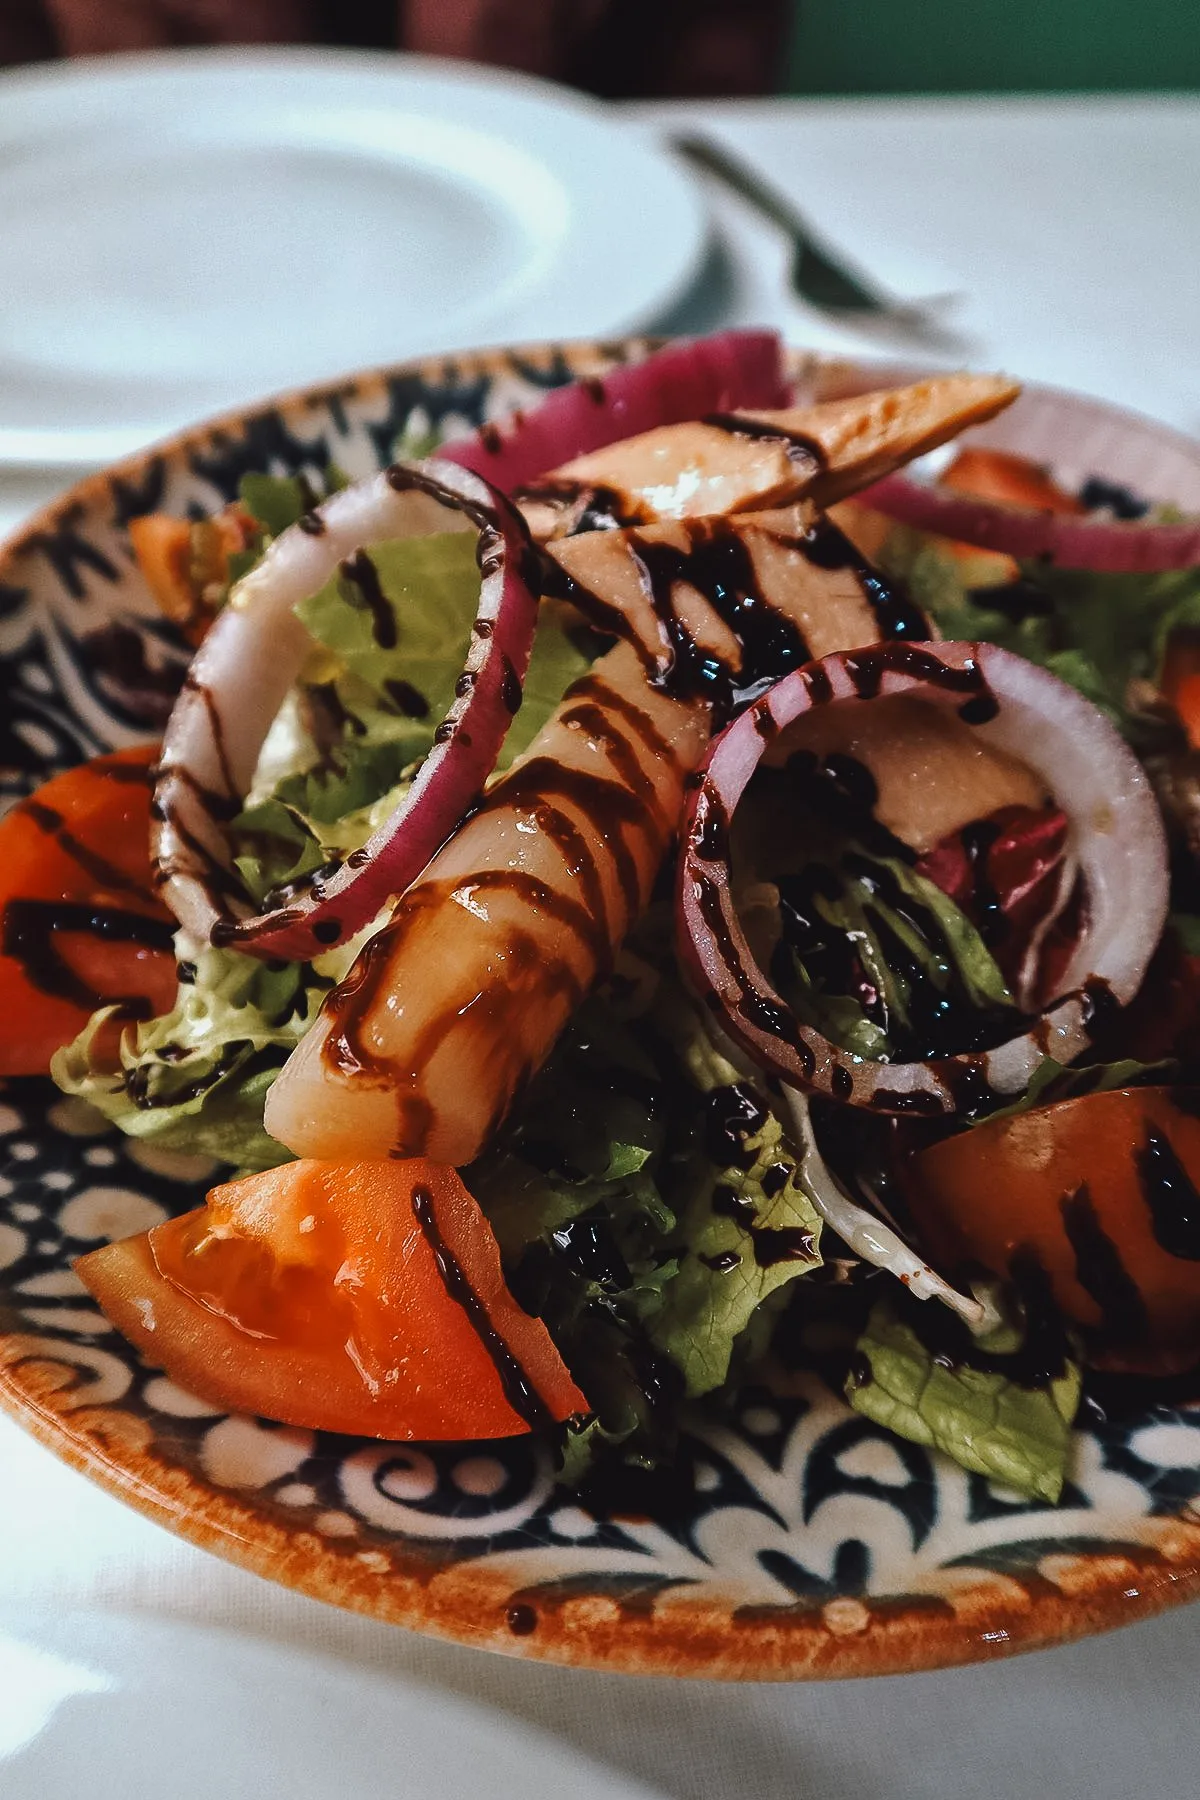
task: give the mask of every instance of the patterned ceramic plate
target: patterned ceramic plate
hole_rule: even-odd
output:
[[[909,1670],[1029,1648],[1125,1622],[1200,1592],[1200,1413],[1167,1406],[1078,1434],[1070,1479],[1059,1509],[1029,1503],[873,1427],[812,1374],[742,1394],[730,1420],[694,1422],[695,1483],[668,1522],[591,1516],[555,1485],[545,1460],[528,1441],[415,1449],[302,1431],[215,1413],[141,1362],[88,1302],[70,1267],[83,1250],[198,1204],[212,1168],[126,1142],[41,1080],[10,1083],[0,1118],[0,1400],[58,1454],[154,1518],[232,1560],[321,1598],[410,1626],[511,1653],[621,1670],[762,1679]],[[0,555],[0,775],[14,798],[63,765],[157,732],[185,666],[185,650],[154,610],[133,567],[126,530],[130,518],[155,507],[212,509],[232,497],[244,471],[375,470],[405,427],[460,429],[578,373],[598,373],[637,345],[475,355],[376,374],[229,417],[77,486]]]

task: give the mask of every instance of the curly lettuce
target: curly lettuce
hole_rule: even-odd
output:
[[[905,580],[915,599],[931,613],[946,638],[990,640],[1049,670],[1099,707],[1138,750],[1150,747],[1161,727],[1141,702],[1144,689],[1159,689],[1167,645],[1173,632],[1200,627],[1200,568],[1131,574],[1065,569],[1035,560],[1021,565],[1019,580],[1007,586],[978,588],[968,585],[971,565],[952,555],[940,541],[906,526],[895,526],[877,558],[886,572]]]
[[[267,739],[247,804],[231,824],[235,865],[254,905],[276,904],[288,888],[358,849],[402,799],[426,752],[462,669],[480,592],[474,533],[456,532],[377,546],[370,551],[390,625],[383,627],[353,580],[340,575],[298,609],[315,640],[315,651]],[[265,1134],[262,1121],[265,1097],[280,1068],[317,1016],[323,996],[352,963],[359,940],[313,963],[273,963],[232,951],[207,950],[193,958],[182,938],[176,943],[186,975],[171,1014],[123,1030],[107,1008],[55,1059],[53,1075],[64,1090],[88,1099],[129,1134],[255,1170],[286,1160],[289,1153]],[[523,705],[504,744],[501,767],[525,748],[588,662],[595,646],[575,640],[552,608],[541,619]],[[243,482],[242,500],[263,526],[250,558],[313,503],[306,482],[253,475]]]
[[[514,1292],[543,1318],[598,1414],[598,1426],[567,1443],[568,1468],[582,1467],[597,1448],[619,1446],[626,1460],[649,1462],[669,1453],[683,1399],[711,1393],[765,1349],[774,1322],[774,1298],[789,1283],[821,1266],[821,1224],[769,1096],[745,1081],[712,1044],[702,1014],[686,994],[669,946],[669,919],[657,909],[639,926],[612,979],[579,1010],[494,1147],[465,1176],[492,1223]]]
[[[466,656],[480,591],[474,532],[450,532],[372,546],[371,575],[355,577],[351,564],[296,609],[319,649],[311,659],[299,692],[311,742],[309,759],[242,811],[232,824],[241,876],[256,903],[358,849],[403,798],[451,702]],[[530,744],[572,682],[585,672],[595,646],[572,635],[558,609],[547,603],[542,610],[520,709],[512,723],[496,766],[502,771]]]
[[[1033,1386],[1015,1354],[1020,1342],[1008,1327],[976,1344],[977,1360],[972,1362],[970,1349],[951,1359],[925,1344],[917,1323],[883,1301],[871,1311],[845,1391],[854,1410],[906,1440],[943,1451],[964,1468],[1031,1497],[1054,1505],[1061,1496],[1070,1449],[1072,1427],[1081,1397],[1081,1375],[1077,1364],[1064,1357],[1060,1373]]]
[[[97,1011],[77,1039],[54,1056],[50,1072],[61,1090],[87,1100],[129,1136],[154,1142],[162,1148],[208,1155],[247,1170],[268,1168],[290,1159],[291,1153],[267,1135],[262,1123],[266,1094],[288,1055],[311,1026],[334,975],[301,963],[276,964],[232,951],[208,950],[182,967],[183,974],[174,1011],[121,1033],[115,1058],[111,1045],[120,1020],[119,1008]]]
[[[955,901],[915,867],[911,850],[885,830],[839,782],[837,766],[802,753],[780,768],[760,769],[738,813],[738,860],[746,875],[744,922],[759,939],[759,956],[800,1019],[843,1048],[867,1061],[918,1060],[1002,1040],[1020,1027],[1021,1015],[1004,976],[979,931]]]

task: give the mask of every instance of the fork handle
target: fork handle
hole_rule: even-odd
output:
[[[709,137],[686,132],[672,134],[672,145],[689,160],[714,175],[790,235],[794,245],[792,284],[812,305],[831,313],[871,313],[883,311],[887,303],[826,249],[794,204],[743,160]]]

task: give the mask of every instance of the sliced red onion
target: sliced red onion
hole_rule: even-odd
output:
[[[1168,902],[1167,856],[1161,816],[1144,770],[1099,710],[1047,672],[992,644],[888,644],[828,656],[786,677],[732,723],[713,744],[685,822],[678,895],[679,950],[693,983],[720,1014],[724,1030],[754,1062],[800,1088],[886,1112],[952,1113],[995,1094],[1020,1093],[1044,1056],[1069,1063],[1089,1045],[1094,1023],[1135,995],[1163,928]],[[880,1063],[857,1058],[797,1019],[754,961],[733,904],[727,827],[770,738],[812,709],[835,703],[864,705],[879,695],[903,694],[954,711],[989,745],[1018,758],[1043,777],[1070,821],[1070,843],[1087,895],[1087,928],[1062,979],[1062,993],[1025,1033],[990,1051],[911,1063]]]
[[[1028,511],[976,498],[896,473],[863,492],[859,499],[867,505],[897,521],[919,529],[1021,559],[1045,559],[1060,567],[1119,573],[1155,573],[1200,565],[1200,523],[1150,524]]]
[[[194,658],[165,732],[155,797],[153,851],[164,900],[193,937],[271,957],[310,958],[349,938],[416,877],[472,804],[493,768],[520,697],[537,619],[537,586],[530,576],[528,534],[520,514],[479,476],[452,464],[431,460],[394,466],[331,497],[272,543],[261,562],[240,582]],[[464,518],[479,532],[480,601],[467,658],[452,704],[405,799],[381,828],[334,873],[313,882],[285,907],[254,915],[233,869],[226,828],[250,786],[267,733],[313,644],[293,610],[334,576],[343,562],[371,544],[459,528]]]
[[[440,446],[438,456],[475,471],[508,493],[574,458],[650,429],[700,418],[707,413],[749,408],[768,409],[787,405],[791,393],[779,334],[760,330],[726,330],[704,338],[672,343],[635,363],[552,390],[537,407],[498,424],[486,424],[469,437]]]
[[[1200,515],[1200,443],[1145,417],[1094,400],[1048,388],[1027,385],[1010,411],[961,437],[961,444],[1019,455],[1050,469],[1058,485],[1073,493],[1091,476],[1125,487],[1153,504],[1170,504],[1187,513]],[[860,495],[861,502],[905,524],[1022,559],[1047,558],[1057,565],[1106,572],[1149,573],[1200,565],[1200,516],[1174,525],[1122,522],[1086,515],[1054,515],[977,499],[901,472],[887,477]],[[878,380],[878,372],[864,371],[864,379]]]
[[[788,1084],[783,1087],[803,1186],[824,1221],[856,1255],[873,1266],[893,1274],[919,1300],[937,1299],[953,1310],[974,1333],[981,1334],[1001,1323],[994,1302],[961,1292],[944,1279],[887,1224],[846,1194],[833,1176],[820,1153],[811,1124],[807,1096]]]

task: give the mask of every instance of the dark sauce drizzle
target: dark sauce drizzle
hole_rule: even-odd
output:
[[[803,538],[789,540],[813,565],[829,571],[845,569],[854,571],[866,599],[873,609],[881,636],[885,639],[928,640],[932,634],[928,617],[912,599],[901,581],[884,575],[871,564],[841,529],[825,516],[820,516]]]
[[[326,1061],[346,1075],[366,1070],[394,1087],[396,1072],[372,1053],[362,1030],[385,967],[421,914],[450,891],[463,888],[518,894],[536,913],[554,920],[579,940],[597,970],[609,968],[614,934],[605,882],[595,847],[574,815],[595,823],[628,920],[643,904],[639,867],[629,834],[659,835],[661,812],[656,789],[615,721],[620,720],[652,750],[668,751],[651,720],[592,677],[574,687],[566,714],[604,746],[613,777],[538,755],[508,773],[494,797],[495,806],[526,812],[560,851],[575,888],[564,893],[521,870],[487,869],[469,881],[431,882],[415,889],[371,942],[327,1003],[332,1027],[323,1049]],[[543,962],[543,986],[547,1003],[563,993],[574,1006],[582,996],[582,981],[570,961],[556,957]],[[452,1013],[433,1022],[411,1051],[411,1067],[424,1068],[458,1017]],[[544,958],[544,951],[529,934],[514,933],[510,946],[514,966]],[[429,1103],[416,1094],[404,1099],[409,1134],[429,1125]]]
[[[627,541],[642,570],[646,591],[671,646],[673,657],[669,686],[678,693],[710,698],[719,717],[753,701],[768,686],[810,660],[809,647],[793,622],[768,604],[761,591],[751,555],[735,522],[725,518],[694,521],[688,528],[689,546],[682,550],[643,531],[631,530]],[[741,649],[741,669],[734,673],[696,643],[675,613],[674,590],[683,583],[699,592],[737,639]]]
[[[384,593],[377,568],[365,550],[359,549],[351,556],[343,560],[340,565],[341,574],[360,594],[371,615],[372,634],[378,647],[383,650],[394,649],[398,640],[395,612]]]
[[[1102,1327],[1129,1341],[1146,1338],[1149,1326],[1147,1311],[1140,1291],[1125,1266],[1118,1247],[1103,1229],[1086,1183],[1063,1196],[1059,1206],[1064,1226],[1075,1257],[1077,1280],[1100,1309]]]
[[[1200,1261],[1200,1195],[1169,1140],[1151,1127],[1135,1159],[1142,1193],[1151,1216],[1153,1232],[1158,1244],[1170,1255],[1187,1261]]]
[[[714,1213],[732,1220],[744,1230],[749,1231],[754,1228],[758,1215],[754,1200],[726,1184],[720,1184],[712,1190],[711,1205]]]
[[[751,1166],[755,1157],[745,1149],[745,1140],[758,1132],[766,1121],[767,1114],[757,1095],[746,1084],[739,1083],[714,1090],[707,1098],[705,1113],[704,1144],[708,1158],[719,1166]]]
[[[534,1430],[546,1430],[554,1425],[553,1415],[529,1381],[511,1349],[493,1325],[486,1308],[443,1238],[438,1226],[432,1192],[420,1186],[412,1192],[413,1214],[433,1253],[438,1272],[449,1295],[460,1305],[497,1371],[505,1397],[512,1409]]]
[[[101,854],[80,840],[68,829],[62,816],[33,797],[25,802],[20,810],[45,833],[54,837],[63,850],[89,875],[105,889],[145,899],[145,887]]]
[[[239,800],[239,790],[233,775],[225,739],[224,723],[211,690],[198,678],[190,667],[182,682],[182,689],[197,695],[207,712],[212,737],[224,785],[223,800],[227,803]],[[193,783],[197,791],[208,797],[206,790]]]
[[[760,1267],[769,1268],[787,1261],[814,1261],[816,1257],[814,1238],[811,1232],[799,1227],[769,1228],[759,1226],[755,1229],[752,1237],[755,1259]]]
[[[714,1254],[699,1254],[699,1261],[716,1273],[720,1274],[729,1273],[741,1266],[741,1255],[736,1251],[730,1250]]]
[[[149,763],[110,761],[104,760],[104,765],[101,771],[99,763],[93,763],[93,769],[97,772],[102,772],[104,779],[118,784],[153,788],[157,779],[157,768]]]
[[[411,683],[401,678],[386,678],[384,685],[385,690],[403,716],[416,719],[427,718],[431,710],[429,700]]]
[[[30,984],[44,994],[67,1001],[89,1013],[118,1000],[118,996],[98,994],[69,964],[57,939],[61,933],[80,933],[109,942],[127,944],[170,954],[173,947],[174,923],[130,911],[63,900],[9,899],[0,921],[0,950],[19,963]],[[120,1001],[131,1017],[149,1017],[153,1009],[148,999],[135,998]]]
[[[827,466],[827,457],[824,449],[818,440],[802,432],[787,429],[776,422],[735,413],[716,412],[703,416],[701,423],[743,440],[775,443],[783,448],[789,459],[802,473],[817,474]]]
[[[629,529],[627,543],[639,566],[644,588],[670,651],[667,657],[640,646],[651,683],[680,696],[708,699],[720,721],[755,700],[779,679],[810,661],[810,650],[796,624],[772,605],[762,590],[742,529],[734,518],[720,517],[690,521],[681,527],[688,540],[682,549],[647,530]],[[879,574],[836,526],[820,518],[808,533],[778,539],[820,568],[852,570],[873,611],[879,632],[884,640],[927,640],[931,634],[928,619],[899,584]],[[734,636],[740,646],[740,667],[734,670],[697,645],[676,614],[674,595],[680,584],[696,589]],[[544,593],[569,601],[600,630],[615,636],[629,635],[624,614],[546,555],[541,585]],[[989,697],[978,679],[962,671],[967,706],[981,712]],[[763,736],[771,735],[775,724],[764,709],[755,719]],[[931,657],[928,664],[931,680],[944,667]],[[819,679],[824,671],[814,671],[814,698],[822,697]],[[960,672],[948,671],[947,687]]]

